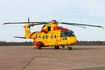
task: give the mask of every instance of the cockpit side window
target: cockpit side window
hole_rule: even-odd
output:
[[[75,35],[73,31],[71,31],[71,36],[75,36]]]
[[[63,37],[63,33],[61,33],[60,37]]]
[[[74,32],[72,31],[69,32],[65,30],[62,30],[60,38],[61,37],[68,37],[75,36]]]

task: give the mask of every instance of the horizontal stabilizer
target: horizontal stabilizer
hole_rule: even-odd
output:
[[[14,38],[20,38],[25,39],[27,38],[23,37],[14,36]]]

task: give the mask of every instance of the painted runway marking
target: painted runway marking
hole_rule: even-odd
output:
[[[24,70],[35,58],[34,56],[33,59],[21,70]]]

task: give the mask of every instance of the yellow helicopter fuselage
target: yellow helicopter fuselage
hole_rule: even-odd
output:
[[[69,30],[65,28],[59,27],[58,24],[52,24],[50,25],[46,24],[42,29],[41,31],[38,31],[30,33],[29,34],[28,25],[24,25],[24,27],[26,32],[24,37],[28,39],[33,39],[34,43],[32,44],[34,45],[33,48],[37,47],[39,45],[35,44],[39,42],[44,43],[40,46],[42,47],[47,46],[56,46],[65,45],[69,45],[76,44],[77,40],[75,35],[74,35],[73,31]]]

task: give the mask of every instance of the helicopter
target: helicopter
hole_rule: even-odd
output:
[[[66,45],[68,46],[68,50],[72,50],[72,49],[71,45],[75,45],[77,43],[77,39],[73,31],[66,28],[61,27],[60,28],[58,24],[63,24],[77,26],[87,26],[96,27],[103,28],[103,26],[94,25],[82,24],[76,23],[72,23],[60,22],[55,20],[44,22],[30,22],[29,16],[28,18],[28,22],[11,22],[3,23],[3,25],[6,24],[26,24],[23,26],[25,29],[25,33],[24,37],[20,37],[14,36],[16,38],[31,39],[33,39],[34,43],[33,41],[32,46],[33,44],[32,48],[35,49],[35,48],[40,49],[43,47],[51,46],[55,46],[55,49],[59,49],[59,46],[65,47]],[[30,31],[30,27],[32,27],[36,25],[43,25],[42,29],[40,31],[32,32]],[[82,27],[85,28],[87,27]]]

